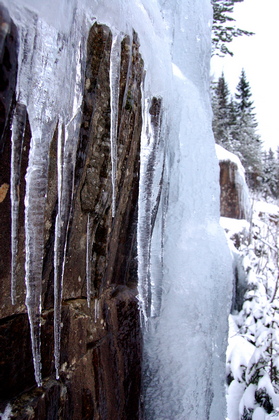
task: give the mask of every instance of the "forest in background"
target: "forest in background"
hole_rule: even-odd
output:
[[[250,191],[251,205],[249,220],[240,220],[221,218],[221,224],[225,230],[232,254],[235,280],[233,293],[234,297],[229,322],[229,337],[227,353],[227,396],[228,420],[258,420],[279,419],[279,292],[279,245],[278,240],[279,218],[279,208],[277,204],[279,196],[279,147],[275,150],[265,150],[263,141],[258,132],[258,125],[252,98],[252,91],[243,68],[235,92],[231,94],[223,72],[217,81],[213,81],[211,85],[213,118],[212,127],[216,143],[238,156],[245,170],[246,181]],[[233,54],[228,47],[235,37],[254,35],[250,32],[237,28],[232,16],[234,4],[244,0],[212,0],[213,12],[212,43],[212,54],[222,56]]]

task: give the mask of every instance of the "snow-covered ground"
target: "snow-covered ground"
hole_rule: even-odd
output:
[[[227,403],[229,420],[256,420],[279,419],[279,360],[278,356],[279,346],[279,333],[278,329],[279,321],[278,262],[278,239],[279,207],[274,203],[269,203],[259,200],[253,200],[253,211],[250,223],[245,220],[238,220],[222,218],[220,223],[224,228],[234,255],[241,259],[246,278],[247,286],[241,311],[234,311],[229,318],[229,339],[227,351]]]

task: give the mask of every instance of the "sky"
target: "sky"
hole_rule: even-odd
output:
[[[242,68],[244,68],[250,86],[258,124],[258,131],[261,137],[265,149],[273,148],[275,151],[279,145],[279,44],[279,29],[278,25],[279,17],[279,0],[244,0],[243,2],[235,4],[233,17],[236,19],[236,26],[243,29],[256,33],[251,37],[243,36],[235,39],[228,47],[234,54],[233,58],[229,56],[224,58],[213,57],[211,67],[211,73],[214,78],[218,78],[222,71],[229,86],[231,93],[235,93],[236,88]]]

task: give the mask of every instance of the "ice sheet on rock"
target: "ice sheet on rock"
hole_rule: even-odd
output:
[[[148,328],[144,336],[145,364],[144,376],[146,417],[150,419],[223,419],[226,411],[222,373],[225,368],[224,352],[226,348],[227,318],[229,306],[220,302],[229,303],[230,283],[232,276],[230,270],[231,260],[224,235],[219,225],[219,174],[211,128],[211,114],[208,97],[204,88],[208,83],[208,54],[207,49],[210,45],[210,34],[207,24],[210,19],[210,4],[204,1],[197,3],[169,1],[160,3],[166,26],[169,25],[169,36],[173,35],[172,43],[165,45],[165,62],[175,63],[173,79],[168,79],[171,86],[170,98],[163,97],[163,101],[170,99],[172,104],[169,116],[170,139],[167,146],[166,167],[169,177],[165,179],[163,188],[169,191],[169,202],[165,225],[163,294],[160,317],[148,321]]]
[[[15,107],[12,125],[11,152],[11,227],[11,249],[12,253],[11,258],[11,298],[13,306],[16,303],[17,267],[18,241],[19,215],[19,197],[21,161],[26,120],[26,106],[20,103],[18,103]]]

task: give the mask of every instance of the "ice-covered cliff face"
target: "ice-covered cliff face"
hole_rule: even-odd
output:
[[[144,331],[144,405],[146,419],[223,419],[225,415],[224,382],[227,322],[230,294],[230,259],[223,233],[219,225],[219,171],[212,134],[208,76],[209,72],[211,7],[209,0],[193,1],[122,1],[72,0],[40,2],[34,0],[3,0],[19,32],[19,63],[16,98],[18,104],[13,120],[13,154],[11,186],[12,207],[13,257],[17,252],[16,232],[18,223],[16,158],[18,140],[23,134],[27,110],[32,134],[26,181],[25,212],[26,260],[26,302],[30,322],[36,382],[41,386],[40,322],[42,285],[43,241],[50,144],[56,129],[58,146],[57,173],[58,200],[55,227],[54,264],[54,316],[56,373],[58,378],[61,326],[61,306],[68,230],[73,190],[73,175],[75,168],[78,136],[80,128],[83,87],[89,88],[90,80],[85,79],[86,43],[91,26],[97,21],[111,28],[113,37],[110,59],[110,128],[112,203],[111,210],[113,218],[116,210],[115,183],[117,161],[118,99],[120,43],[125,33],[132,36],[133,29],[138,33],[145,72],[142,88],[143,125],[141,137],[141,163],[138,224],[137,228],[139,295]],[[87,256],[87,303],[91,305],[90,239],[86,241]],[[15,300],[16,272],[13,268],[12,281],[12,295]],[[89,214],[87,228],[89,234],[91,227]]]

